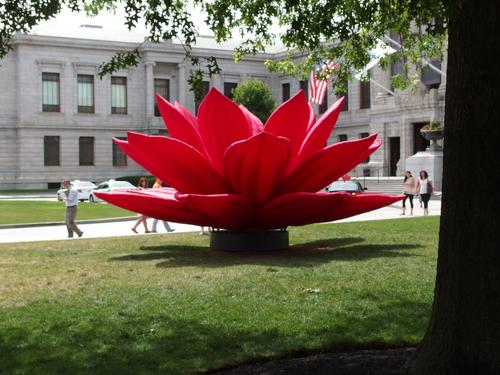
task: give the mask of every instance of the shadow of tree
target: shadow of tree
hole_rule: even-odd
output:
[[[174,318],[165,313],[148,314],[143,311],[120,315],[120,319],[116,318],[117,310],[96,313],[89,306],[87,311],[78,310],[72,305],[59,301],[55,307],[65,315],[52,314],[41,318],[35,315],[41,327],[18,324],[14,326],[0,325],[0,353],[2,353],[1,372],[6,374],[17,373],[64,374],[148,374],[186,374],[245,361],[252,359],[302,355],[320,350],[347,350],[402,345],[408,344],[403,338],[410,336],[419,338],[423,335],[430,309],[430,302],[421,302],[410,300],[403,295],[392,294],[390,299],[379,300],[380,296],[365,296],[361,299],[376,299],[379,308],[357,314],[340,313],[333,317],[329,327],[314,325],[304,328],[299,338],[296,331],[285,333],[276,326],[268,326],[250,330],[245,324],[224,324],[214,321]],[[312,350],[304,346],[308,337],[321,338]],[[381,339],[386,331],[393,332],[388,343]],[[25,312],[25,319],[32,319],[27,317],[37,310]]]
[[[416,256],[403,251],[411,250],[422,246],[417,244],[360,244],[365,240],[360,237],[345,237],[347,238],[325,239],[305,243],[292,245],[289,250],[261,252],[244,252],[240,253],[212,251],[207,247],[179,245],[146,246],[139,249],[150,252],[146,253],[132,254],[111,258],[112,261],[140,261],[165,260],[156,264],[159,267],[171,268],[189,266],[218,267],[251,264],[286,267],[314,267],[332,261],[356,260],[360,261],[380,257],[399,257]]]

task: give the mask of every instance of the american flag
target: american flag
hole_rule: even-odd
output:
[[[331,79],[332,74],[331,73],[326,76],[326,80],[322,80],[318,79],[317,74],[314,69],[311,73],[309,83],[309,101],[314,102],[320,105],[323,103],[326,91],[327,91],[328,85]],[[332,70],[338,69],[338,65],[331,62],[327,62],[322,68],[321,75],[327,70]]]

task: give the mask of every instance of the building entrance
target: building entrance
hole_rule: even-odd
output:
[[[419,123],[413,123],[413,154],[415,154],[420,151],[425,151],[428,146],[430,145],[430,141],[427,140],[421,135],[420,130],[422,127],[428,124],[427,122],[421,122]]]
[[[396,176],[397,172],[397,164],[400,159],[400,137],[390,137],[389,139],[390,165],[390,176]]]

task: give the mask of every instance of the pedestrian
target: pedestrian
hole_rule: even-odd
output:
[[[171,227],[167,221],[162,220],[162,222],[167,232],[172,232],[176,230],[172,228]],[[160,220],[158,219],[154,219],[153,221],[151,233],[157,233],[157,225]],[[160,179],[156,178],[156,180],[153,186],[153,189],[161,188],[163,185],[162,181]]]
[[[147,221],[148,217],[144,215],[140,215],[135,224],[131,229],[134,233],[138,233],[137,228],[141,223],[143,224],[145,229],[145,233],[150,233],[149,229],[148,228]],[[146,189],[148,188],[148,184],[147,180],[143,177],[142,176],[139,180],[138,184],[138,188],[142,189]]]
[[[428,216],[429,212],[428,207],[428,203],[433,192],[434,188],[432,181],[429,177],[427,171],[423,170],[419,174],[419,178],[416,189],[420,196],[424,205],[424,216]]]
[[[67,228],[68,234],[68,238],[73,238],[74,231],[80,238],[84,233],[79,229],[75,221],[77,212],[78,200],[78,192],[74,189],[69,180],[65,180],[63,183],[63,188],[67,190],[65,190],[62,198],[65,202],[66,209],[65,216],[65,223]]]
[[[413,207],[414,209],[413,199],[416,192],[415,186],[416,184],[415,180],[410,171],[406,171],[405,173],[404,182],[403,195],[404,193],[405,197],[402,202],[402,214],[400,215],[405,215],[406,211],[406,201],[408,198],[410,205],[410,215],[413,215]]]

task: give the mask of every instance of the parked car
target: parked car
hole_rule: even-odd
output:
[[[99,192],[107,192],[115,190],[120,190],[139,189],[127,181],[118,181],[110,179],[112,180],[105,181],[101,183],[90,193],[89,200],[91,202],[98,202],[102,200],[97,197],[94,193]]]
[[[85,181],[75,180],[71,182],[71,184],[77,191],[79,200],[82,201],[88,200],[91,191],[96,188],[95,184],[89,181]],[[57,191],[57,199],[61,201],[65,198],[65,195],[66,189],[62,188]]]
[[[368,189],[362,187],[362,185],[357,181],[350,180],[346,181],[342,180],[338,180],[329,185],[326,190],[329,192],[349,192],[355,195],[360,193],[364,193],[363,192]]]

